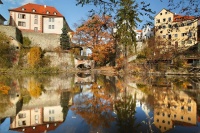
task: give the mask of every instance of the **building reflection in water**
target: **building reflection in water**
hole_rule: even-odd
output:
[[[154,113],[154,123],[156,127],[160,129],[161,132],[164,132],[169,130],[175,127],[175,125],[190,126],[195,126],[197,123],[197,105],[195,101],[185,93],[183,91],[179,91],[169,90],[171,89],[163,91],[161,92],[163,93],[155,93],[154,98],[155,96],[155,102]]]

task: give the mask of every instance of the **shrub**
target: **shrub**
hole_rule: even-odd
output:
[[[37,67],[38,67],[41,60],[42,52],[41,48],[39,47],[32,47],[30,50],[28,57],[28,63],[32,68]]]

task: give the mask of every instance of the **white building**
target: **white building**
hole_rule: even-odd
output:
[[[146,25],[142,30],[142,39],[145,40],[150,38],[150,37],[154,36],[154,33],[152,29],[149,25]]]
[[[11,9],[9,9],[10,15],[10,21],[9,25],[18,27],[21,30],[33,32],[48,33],[61,34],[62,32],[63,25],[66,24],[68,28],[69,28],[67,23],[63,15],[55,8],[50,6],[27,3],[29,4],[26,4],[17,8]]]

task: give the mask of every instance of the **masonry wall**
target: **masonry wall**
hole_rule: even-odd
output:
[[[22,43],[22,39],[23,37],[27,37],[31,40],[32,46],[38,46],[42,48],[43,49],[49,50],[53,50],[57,47],[60,46],[60,35],[58,34],[52,34],[42,33],[34,32],[22,31],[22,32],[17,28],[13,26],[10,26],[0,25],[0,32],[2,32],[6,34],[7,36],[11,36],[12,37],[18,41]]]
[[[50,58],[51,63],[50,64],[51,67],[58,67],[62,69],[73,68],[74,66],[74,57],[69,53],[60,53],[52,52],[49,52],[45,53],[45,56],[49,56]]]
[[[32,46],[38,46],[42,48],[43,49],[49,50],[53,50],[57,47],[60,46],[60,35],[56,34],[39,33],[33,32],[27,32],[23,31],[22,33],[23,37],[27,37],[31,40]]]
[[[17,28],[13,26],[10,26],[0,25],[0,32],[2,32],[6,34],[8,36],[10,36],[17,40],[17,41],[22,42],[22,35],[21,31]]]

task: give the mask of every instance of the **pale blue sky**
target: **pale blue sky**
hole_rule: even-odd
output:
[[[74,30],[74,23],[79,23],[82,18],[86,18],[87,15],[89,10],[92,9],[93,6],[87,6],[89,5],[82,7],[79,5],[80,6],[76,6],[76,0],[2,0],[3,4],[4,5],[0,5],[0,14],[2,14],[8,21],[9,17],[9,14],[8,9],[10,9],[15,8],[27,3],[33,3],[40,4],[44,5],[53,6],[65,17],[71,29]],[[146,0],[147,2],[150,1],[151,6],[153,10],[157,13],[163,9],[163,8],[167,8],[167,4],[166,2],[161,3],[160,0]],[[143,16],[141,19],[145,19]],[[142,27],[138,27],[139,30]],[[166,1],[168,0],[163,0]],[[5,24],[7,24],[6,22]]]

